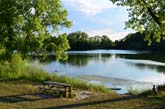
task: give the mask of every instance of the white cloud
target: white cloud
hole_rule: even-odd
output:
[[[101,13],[106,9],[112,8],[117,6],[113,4],[108,0],[62,0],[65,5],[65,3],[68,4],[74,8],[78,11],[82,12],[88,15],[95,15]]]
[[[110,29],[100,29],[96,30],[92,30],[87,32],[89,36],[93,36],[100,35],[98,36],[106,35],[113,41],[118,40],[123,38],[130,33],[134,32],[133,31],[129,31],[119,32],[115,32]]]
[[[97,18],[97,17],[94,19],[92,20],[94,21],[98,24],[101,25],[110,26],[115,22],[112,22],[112,19],[108,18]]]

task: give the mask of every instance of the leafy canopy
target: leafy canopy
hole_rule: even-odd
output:
[[[101,36],[97,36],[89,37],[89,35],[87,33],[79,31],[75,32],[73,32],[68,35],[68,38],[70,46],[70,50],[85,50],[100,49],[108,49],[112,48],[112,41],[108,38],[109,37],[105,35]]]
[[[60,0],[0,0],[0,49],[4,48],[9,51],[18,50],[25,57],[27,54],[31,53],[40,53],[45,51],[47,45],[44,44],[44,41],[49,38],[54,37],[53,33],[57,33],[58,30],[64,27],[70,27],[72,22],[67,19],[67,12],[63,7]],[[67,49],[64,47],[60,47],[60,48],[56,46],[55,51],[54,49],[55,53],[58,49],[58,53],[63,54],[63,51]],[[58,40],[58,45],[61,45],[66,40],[59,42]],[[59,41],[62,38],[60,37]],[[59,54],[58,57],[60,57]]]
[[[153,34],[155,40],[159,42],[161,38],[164,39],[165,39],[165,4],[165,0],[109,0],[116,4],[120,6],[126,6],[128,7],[127,11],[128,9],[130,19],[126,22],[126,27],[134,29],[134,30],[142,32],[145,31],[146,35],[146,40],[148,40],[150,44],[152,41],[150,40],[152,40],[150,36]]]

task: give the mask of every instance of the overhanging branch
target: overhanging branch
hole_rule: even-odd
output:
[[[157,23],[161,28],[162,24],[159,19],[160,18],[156,16],[153,12],[151,8],[152,7],[147,6],[146,7],[147,9],[147,11],[151,16],[156,23]],[[143,3],[146,5],[147,5],[148,4],[144,1],[146,0],[143,0]]]

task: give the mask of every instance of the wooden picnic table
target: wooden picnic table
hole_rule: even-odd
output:
[[[72,86],[69,84],[57,82],[50,81],[46,81],[44,82],[43,82],[41,87],[40,88],[41,90],[45,92],[46,91],[51,91],[49,90],[56,91],[64,92],[65,95],[63,96],[67,97],[71,97],[72,93]]]

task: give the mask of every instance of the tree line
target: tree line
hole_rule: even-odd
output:
[[[146,37],[145,33],[136,32],[136,33],[129,34],[124,38],[120,40],[118,40],[114,42],[114,48],[117,49],[135,50],[141,50],[156,51],[163,51],[161,52],[165,51],[165,41],[162,37],[159,42],[155,40],[154,34],[153,33],[150,37],[150,39],[152,43],[149,43],[151,42],[147,40]]]
[[[151,45],[147,39],[146,40],[146,35],[143,33],[138,32],[134,33],[131,33],[127,35],[127,36],[122,39],[114,41],[112,41],[109,37],[105,35],[101,36],[96,36],[90,37],[87,33],[78,31],[77,32],[73,32],[67,35],[67,38],[69,42],[70,46],[70,50],[85,50],[102,49],[117,49],[134,50],[142,50],[157,51],[161,51],[165,50],[165,39],[164,41],[162,37],[160,40],[160,42],[157,42],[155,39],[154,35],[150,36],[152,38],[150,38],[152,42]]]
[[[112,46],[112,42],[106,35],[100,36],[89,37],[87,33],[78,31],[76,32],[75,32],[68,34],[68,38],[67,36],[70,46],[70,50],[85,50],[100,49],[110,49]]]

